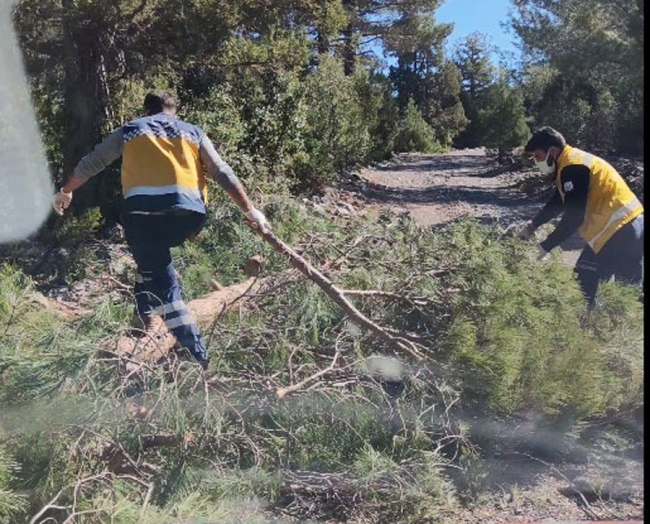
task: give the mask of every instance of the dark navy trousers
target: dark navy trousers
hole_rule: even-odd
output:
[[[205,215],[191,212],[181,215],[170,214],[164,215],[125,214],[124,219],[124,229],[127,242],[138,269],[134,291],[136,302],[136,312],[141,318],[156,313],[162,317],[167,327],[174,335],[182,346],[187,348],[198,361],[208,362],[207,353],[201,335],[182,298],[182,291],[172,261],[170,248],[179,245],[199,233],[205,223]]]
[[[643,284],[643,248],[644,218],[643,213],[624,226],[612,236],[597,254],[587,245],[582,252],[576,264],[574,271],[590,308],[594,305],[598,287],[601,280],[609,280],[613,275],[616,280],[631,284]]]

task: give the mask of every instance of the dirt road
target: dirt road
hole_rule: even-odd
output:
[[[535,196],[527,195],[519,189],[521,182],[540,175],[534,168],[514,170],[501,166],[482,149],[466,149],[438,155],[410,155],[400,157],[397,162],[378,168],[363,170],[360,174],[368,211],[386,209],[398,212],[408,211],[417,223],[434,227],[464,217],[473,217],[486,224],[497,224],[503,227],[530,219],[541,209],[545,202],[544,194]],[[562,257],[568,264],[574,264],[582,248],[582,243],[577,234],[562,245]],[[544,234],[538,232],[537,240],[543,240]]]

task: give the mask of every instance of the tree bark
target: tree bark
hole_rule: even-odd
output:
[[[202,327],[206,327],[215,322],[219,315],[233,307],[246,293],[258,290],[264,281],[260,279],[250,278],[245,282],[224,288],[197,299],[191,301],[187,304],[187,308],[197,324]],[[176,344],[176,339],[161,321],[153,332],[148,333],[140,338],[127,335],[122,336],[118,339],[115,350],[106,348],[111,353],[115,352],[121,357],[149,363],[154,363],[164,359]]]
[[[351,0],[343,0],[343,7],[348,13],[348,20],[347,24],[341,33],[343,37],[344,43],[343,56],[344,74],[349,77],[355,73],[357,48],[356,29],[355,24],[358,23],[358,14]]]
[[[349,25],[342,33],[344,41],[343,63],[344,67],[344,73],[346,76],[350,76],[354,74],[356,70],[356,57],[357,49],[355,39],[355,33]]]
[[[101,55],[98,46],[98,37],[87,25],[94,26],[93,20],[79,20],[74,16],[77,11],[74,0],[62,0],[63,14],[63,59],[65,76],[63,92],[65,128],[62,140],[64,177],[69,177],[78,162],[101,138],[101,132],[104,115],[100,84]],[[74,194],[73,209],[78,214],[100,203],[100,183],[98,178],[92,178]]]

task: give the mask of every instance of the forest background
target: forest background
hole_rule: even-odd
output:
[[[523,144],[532,126],[549,125],[561,130],[574,146],[637,155],[643,152],[643,1],[514,0],[509,23],[522,48],[521,62],[509,68],[493,64],[493,49],[487,36],[476,32],[456,44],[452,53],[444,50],[454,25],[435,23],[440,0],[232,1],[172,1],[156,0],[99,2],[72,0],[49,2],[22,0],[14,15],[55,182],[68,175],[78,160],[108,132],[140,114],[143,95],[151,88],[169,88],[181,101],[183,118],[202,126],[246,183],[276,189],[277,184],[293,191],[318,191],[333,181],[342,169],[388,158],[393,153],[410,151],[433,152],[455,147],[513,147]],[[82,189],[74,204],[80,210],[97,205],[108,209],[117,187],[117,166],[112,173]]]

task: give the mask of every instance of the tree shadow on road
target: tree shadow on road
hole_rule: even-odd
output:
[[[367,182],[364,193],[369,200],[379,203],[417,203],[422,204],[433,203],[440,204],[465,202],[471,204],[510,207],[514,208],[524,206],[531,206],[525,197],[521,197],[516,190],[510,187],[504,188],[481,188],[466,186],[415,188],[395,188]]]
[[[405,205],[410,204],[425,205],[429,204],[446,205],[468,204],[472,206],[485,207],[485,212],[474,217],[486,225],[492,225],[498,222],[506,225],[531,218],[537,205],[521,195],[516,189],[514,185],[502,188],[489,187],[483,188],[463,185],[450,187],[446,186],[422,188],[392,187],[366,182],[364,186],[363,194],[370,203],[397,204]]]
[[[462,168],[475,167],[484,171],[486,161],[492,162],[484,156],[476,155],[430,155],[432,156],[411,157],[401,163],[390,163],[386,165],[375,167],[374,170],[381,172],[417,172],[450,171]]]

